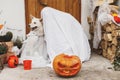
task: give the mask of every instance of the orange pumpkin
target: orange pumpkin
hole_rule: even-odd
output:
[[[10,55],[12,56],[9,56],[8,62],[8,66],[11,68],[13,68],[17,67],[17,66],[19,62],[18,61],[18,57],[14,55]]]
[[[81,62],[78,56],[72,55],[71,56],[64,54],[59,54],[61,55],[58,55],[54,58],[53,63],[53,68],[56,73],[61,76],[66,77],[70,77],[75,75],[80,71],[81,67]]]
[[[0,24],[0,30],[4,27],[2,26],[4,25]]]

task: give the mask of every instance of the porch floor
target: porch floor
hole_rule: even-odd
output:
[[[28,70],[24,70],[22,65],[19,65],[19,66],[15,68],[11,68],[7,67],[7,66],[6,64],[4,68],[0,73],[0,80],[120,80],[120,71],[114,71],[110,62],[110,61],[100,55],[93,53],[92,52],[91,59],[88,61],[83,63],[82,66],[81,70],[76,76],[68,78],[65,78],[57,76],[53,70],[54,69],[48,68],[50,67],[40,68]]]

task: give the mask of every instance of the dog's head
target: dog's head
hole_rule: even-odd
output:
[[[42,19],[37,18],[31,15],[30,18],[31,16],[31,23],[29,25],[32,31],[33,30],[37,28],[42,27],[42,21],[41,23]]]

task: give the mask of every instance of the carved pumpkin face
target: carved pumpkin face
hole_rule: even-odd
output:
[[[13,68],[17,67],[18,63],[18,57],[14,55],[10,55],[12,56],[9,56],[8,62],[8,66],[12,68]]]
[[[81,62],[79,58],[80,57],[78,57],[74,55],[68,56],[70,55],[61,54],[59,55],[58,55],[54,58],[53,63],[53,67],[56,73],[61,76],[68,77],[76,75],[80,70],[81,68]]]

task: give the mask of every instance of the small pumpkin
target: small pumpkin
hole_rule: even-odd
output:
[[[18,61],[18,57],[14,55],[10,55],[12,56],[9,56],[8,62],[8,66],[11,68],[13,68],[17,67],[17,66],[19,62]]]
[[[4,25],[0,24],[0,30],[4,27],[2,26]]]
[[[53,61],[53,68],[56,73],[61,76],[65,77],[69,77],[74,76],[80,71],[81,67],[81,65],[82,65],[80,60],[78,56],[74,55],[72,55],[70,56],[63,53],[64,54],[60,54],[55,57]]]

